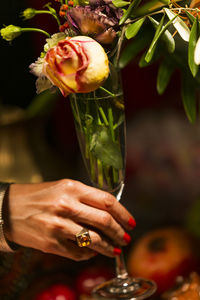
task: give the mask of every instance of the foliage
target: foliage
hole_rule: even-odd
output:
[[[134,0],[130,1],[118,0],[78,0],[74,1],[70,0],[55,0],[60,4],[58,13],[57,6],[53,8],[51,3],[46,4],[43,10],[36,10],[32,8],[27,9],[21,14],[26,21],[38,14],[50,14],[58,23],[59,31],[64,32],[66,36],[71,36],[79,34],[88,35],[94,38],[102,44],[108,55],[111,61],[115,57],[121,69],[133,60],[136,56],[140,56],[139,62],[139,66],[144,67],[157,61],[159,65],[157,80],[157,90],[159,94],[164,94],[171,77],[175,70],[180,70],[182,80],[181,87],[181,92],[184,108],[190,122],[195,122],[197,114],[197,94],[199,89],[200,77],[199,67],[200,61],[200,29],[199,14],[200,16],[199,2],[195,0],[190,1],[172,0]],[[46,31],[35,28],[21,28],[17,26],[11,25],[1,29],[1,36],[9,42],[23,32],[33,30],[44,34],[49,37],[50,36]]]

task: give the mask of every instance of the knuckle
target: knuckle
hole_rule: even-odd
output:
[[[78,209],[76,204],[75,206],[75,202],[73,206],[71,202],[66,199],[60,198],[53,202],[52,207],[53,208],[51,208],[54,214],[59,215],[64,215],[68,217],[73,217],[79,214],[79,210]]]
[[[107,193],[104,199],[104,203],[106,210],[111,210],[113,207],[116,201],[116,200],[112,195],[108,194]]]
[[[63,190],[63,192],[65,192],[67,188],[68,191],[73,190],[75,189],[76,185],[76,181],[69,179],[64,179],[66,178],[62,179],[61,179],[57,181],[57,185],[59,189],[59,190]]]
[[[68,205],[64,208],[64,212],[67,217],[72,218],[77,217],[80,213],[80,212],[76,205]]]
[[[101,221],[103,226],[106,227],[110,227],[112,223],[112,218],[110,214],[106,212],[103,212],[102,214]]]
[[[54,213],[58,213],[62,211],[63,209],[63,202],[62,198],[56,198],[55,200],[54,198],[51,204],[51,211],[56,212]]]
[[[101,237],[96,233],[93,233],[91,236],[92,245],[94,246],[98,246],[99,245],[101,241]]]
[[[65,186],[69,184],[71,180],[69,179],[63,178],[65,179],[61,179],[57,181],[58,185],[63,186]]]
[[[58,232],[62,232],[63,230],[63,225],[58,222],[57,218],[52,218],[50,221],[46,222],[45,226],[47,234],[49,235],[47,236],[53,236],[58,234]]]
[[[82,185],[81,182],[75,180],[69,179],[61,179],[60,182],[61,185],[66,189],[74,191],[75,189],[80,188],[78,187]]]

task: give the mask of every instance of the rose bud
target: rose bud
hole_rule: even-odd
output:
[[[64,96],[66,96],[72,93],[87,93],[95,90],[100,87],[109,74],[108,58],[102,46],[92,38],[84,36],[78,36],[74,37],[67,37],[63,40],[59,41],[57,45],[49,49],[45,57],[44,56],[43,71],[44,75],[51,81],[51,83],[59,88]]]

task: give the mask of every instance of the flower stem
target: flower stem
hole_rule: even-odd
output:
[[[111,179],[110,175],[109,174],[109,166],[105,165],[104,168],[105,174],[105,178],[107,183],[110,188],[112,188]]]
[[[50,37],[50,34],[47,32],[38,28],[21,28],[21,32],[27,32],[31,31],[34,32],[38,32],[42,33],[48,37]]]
[[[58,26],[62,25],[60,23],[60,21],[56,14],[53,13],[47,10],[36,10],[36,12],[34,13],[39,14],[49,14],[53,16],[56,20],[58,24]]]
[[[98,159],[97,158],[98,173],[98,184],[100,189],[103,188],[103,169],[102,162]]]
[[[121,25],[123,26],[134,23],[135,22],[143,17],[147,17],[160,14],[166,12],[162,9],[156,11],[154,11],[147,14],[143,14],[132,19],[128,20],[123,24]],[[177,10],[179,15],[183,10],[183,12],[188,11],[195,11],[199,13],[200,11],[200,9],[196,8],[181,7],[179,8],[171,8],[168,10],[176,12]]]
[[[100,89],[104,91],[113,97],[117,96],[116,95],[112,93],[108,90],[104,88],[101,86]]]
[[[110,125],[109,124],[109,123],[103,110],[102,107],[98,107],[99,109],[99,111],[101,115],[106,126]]]
[[[118,172],[113,166],[112,170],[113,176],[113,182],[116,183],[118,182],[118,177],[119,179]]]
[[[92,181],[95,181],[95,160],[92,154],[90,152],[89,156],[90,162],[90,174]]]
[[[113,141],[115,141],[114,131],[113,126],[113,116],[112,109],[110,106],[108,109],[108,117],[110,130],[111,136]]]

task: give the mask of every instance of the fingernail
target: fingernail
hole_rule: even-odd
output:
[[[113,253],[115,256],[120,255],[122,251],[120,248],[114,248]]]
[[[128,225],[133,228],[137,227],[136,226],[136,221],[132,218],[130,218],[128,222]]]
[[[131,236],[127,233],[125,233],[123,237],[123,238],[126,243],[130,243],[131,241]]]

